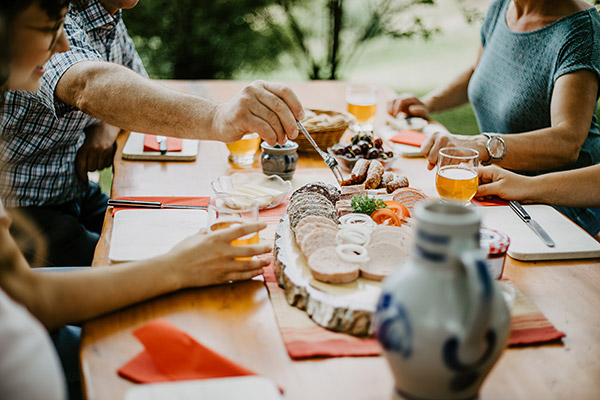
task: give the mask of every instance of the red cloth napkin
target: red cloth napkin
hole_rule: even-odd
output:
[[[509,202],[508,201],[496,196],[491,197],[493,198],[487,199],[472,199],[472,202],[477,205],[482,206],[508,206]]]
[[[410,130],[404,130],[399,132],[390,139],[392,142],[409,145],[411,146],[420,147],[427,137],[428,136],[418,131]]]
[[[185,380],[257,375],[256,373],[239,365],[199,343],[190,336],[162,319],[156,319],[137,329],[133,333],[144,346],[144,350],[116,371],[119,375],[139,383],[150,383]]]
[[[124,200],[128,200],[151,201],[160,202],[164,204],[193,205],[196,206],[208,206],[211,197],[186,197],[164,196],[125,196],[123,197],[115,197],[115,199]],[[115,213],[120,210],[131,209],[136,209],[131,207],[114,207],[112,211],[113,217]],[[138,209],[146,209],[141,207]]]
[[[151,151],[153,152],[160,151],[159,145],[156,139],[156,135],[145,134],[144,138],[144,142],[143,151]],[[182,152],[182,139],[177,138],[167,137],[167,150],[170,152]]]

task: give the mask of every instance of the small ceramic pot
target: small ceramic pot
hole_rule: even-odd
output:
[[[292,179],[296,166],[298,158],[297,150],[298,148],[298,144],[288,140],[283,146],[278,145],[270,146],[264,141],[261,145],[262,152],[261,159],[263,173],[267,175],[275,175],[279,176],[283,179],[288,180]]]

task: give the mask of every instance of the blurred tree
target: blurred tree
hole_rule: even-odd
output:
[[[342,67],[352,62],[364,46],[370,41],[381,36],[388,36],[398,39],[421,37],[428,38],[439,29],[426,27],[418,16],[407,17],[406,12],[415,5],[434,5],[436,0],[377,0],[353,2],[343,0],[307,1],[300,2],[289,0],[284,0],[279,3],[286,20],[278,23],[275,15],[271,20],[273,31],[280,32],[275,37],[279,40],[282,46],[292,44],[288,51],[296,58],[298,68],[304,68],[309,79],[338,79]],[[318,17],[315,12],[325,12],[326,28],[319,31]],[[359,11],[348,12],[349,5],[363,7]],[[313,14],[312,18],[306,15]],[[324,40],[324,44],[319,40]]]
[[[197,79],[218,78],[223,79],[230,78],[233,72],[242,67],[257,71],[272,68],[278,64],[278,55],[287,47],[282,45],[282,40],[274,38],[276,32],[269,28],[270,24],[266,21],[268,6],[277,3],[273,0],[221,0],[209,1],[187,0],[143,0],[133,9],[122,13],[130,34],[152,77],[159,78]]]

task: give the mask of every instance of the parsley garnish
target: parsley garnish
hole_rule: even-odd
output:
[[[351,202],[351,206],[354,212],[359,213],[365,213],[363,214],[371,215],[375,210],[386,207],[384,201],[380,199],[376,199],[372,198],[365,194],[361,195],[356,195],[352,197]]]

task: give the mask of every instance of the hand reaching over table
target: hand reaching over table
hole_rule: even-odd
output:
[[[244,89],[230,101],[218,105],[213,122],[213,130],[221,141],[229,142],[238,141],[245,133],[256,132],[270,145],[283,144],[289,139],[295,139],[298,134],[296,120],[303,120],[304,114],[303,107],[294,92],[287,86],[280,84],[261,81],[255,81]]]
[[[481,135],[473,136],[457,135],[446,132],[436,132],[425,140],[421,146],[421,152],[426,158],[428,162],[427,168],[430,170],[436,166],[438,159],[439,150],[445,147],[464,147],[473,149],[479,152],[479,162],[485,162],[489,160],[489,155],[485,147],[487,139],[485,136]]]
[[[233,240],[259,231],[267,226],[263,223],[247,223],[245,224],[237,224],[231,227],[208,233],[202,232],[188,238],[177,245],[168,253],[164,257],[168,259],[167,264],[175,270],[177,279],[182,287],[206,286],[234,281],[248,280],[255,276],[262,274],[264,268],[270,261],[265,259],[255,259],[241,260],[237,258],[248,258],[271,251],[271,246],[262,244],[238,246],[230,244]]]
[[[418,117],[426,119],[429,119],[429,108],[418,98],[411,94],[405,93],[388,102],[387,109],[388,113],[394,117],[401,113],[405,114],[408,117]]]

